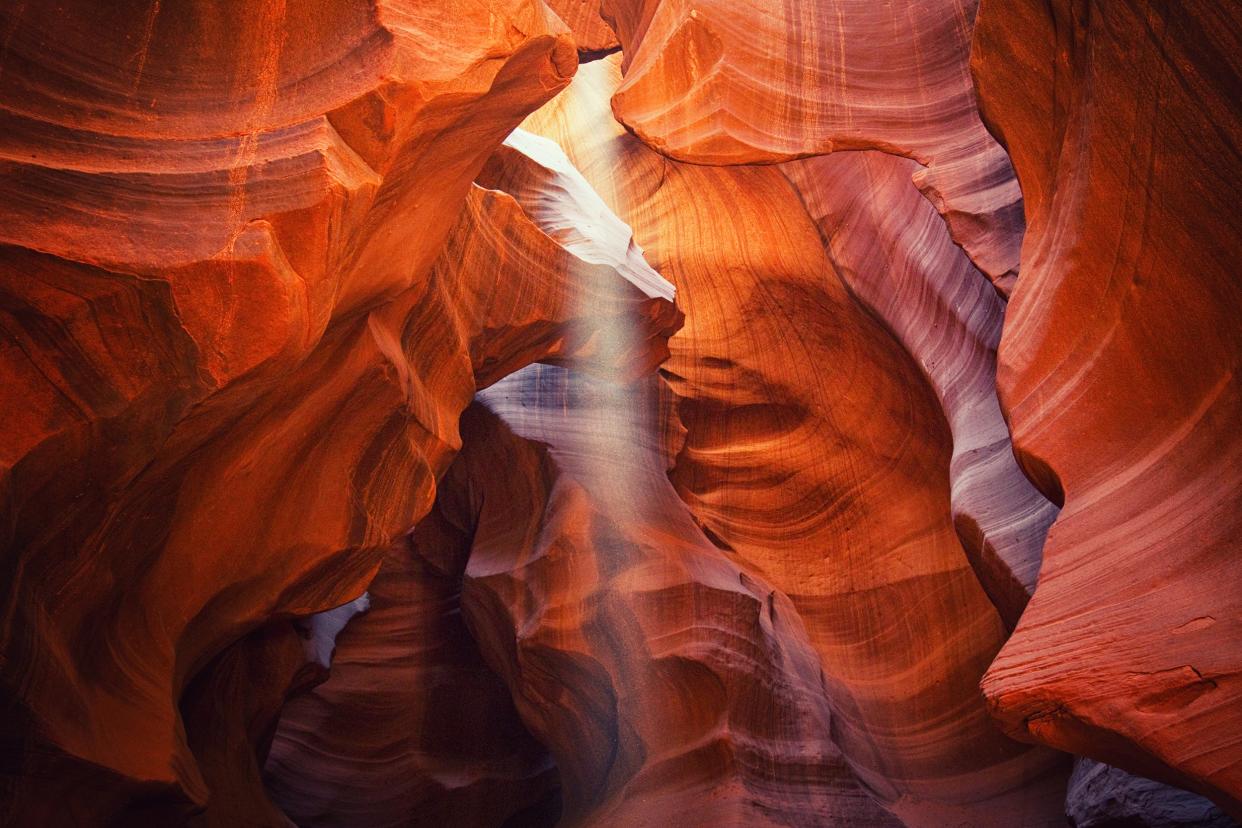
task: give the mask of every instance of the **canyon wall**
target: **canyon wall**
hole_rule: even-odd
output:
[[[3,620],[4,806],[24,820],[80,825],[147,802],[201,809],[211,795],[177,704],[192,678],[223,650],[261,626],[340,605],[363,592],[389,546],[430,508],[438,478],[458,445],[457,420],[478,386],[535,359],[596,359],[579,307],[545,274],[573,258],[504,195],[471,184],[482,165],[522,117],[567,84],[576,64],[574,45],[560,21],[535,0],[460,8],[451,18],[431,3],[290,5],[275,0],[255,6],[250,26],[222,19],[210,3],[7,5],[4,14],[2,224],[5,425],[0,452],[5,587]],[[640,366],[663,357],[657,341],[678,323],[672,303],[632,285],[590,308],[604,320],[623,314],[652,332],[649,353],[614,354]],[[475,257],[444,258],[454,243]]]
[[[1241,437],[1242,291],[1232,273],[1242,251],[1242,13],[1229,3],[1080,0],[839,0],[777,4],[694,0],[261,0],[234,18],[206,0],[16,1],[0,10],[0,427],[0,825],[474,825],[1225,826],[1242,817]]]
[[[1239,367],[1242,296],[1234,266],[1242,247],[1242,218],[1232,204],[1242,187],[1239,98],[1242,73],[1242,17],[1231,3],[985,3],[978,21],[973,62],[983,113],[1008,147],[1024,191],[1027,222],[1021,277],[1012,297],[999,350],[998,386],[1019,460],[1033,481],[1064,508],[1049,534],[1035,597],[983,683],[991,708],[1008,732],[1197,789],[1242,815],[1242,735],[1235,723],[1242,686],[1242,620],[1238,545],[1242,506]]]

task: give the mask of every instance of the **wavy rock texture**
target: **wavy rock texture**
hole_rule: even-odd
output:
[[[615,33],[601,15],[599,0],[547,0],[547,5],[570,27],[578,49],[584,60],[619,48],[619,43]]]
[[[425,512],[458,441],[456,420],[479,384],[535,359],[594,359],[590,335],[531,261],[500,260],[464,271],[468,256],[432,271],[448,240],[483,248],[500,215],[507,232],[541,240],[535,260],[569,255],[530,224],[510,197],[471,187],[471,180],[515,123],[566,83],[575,66],[574,46],[542,3],[515,0],[443,13],[434,3],[260,4],[250,26],[237,27],[210,4],[13,3],[4,8],[0,156],[0,291],[4,334],[0,372],[7,424],[0,438],[0,483],[5,593],[3,611],[4,807],[43,824],[97,822],[150,797],[202,806],[210,795],[176,706],[185,686],[223,648],[268,621],[334,607],[360,594],[389,545]],[[675,312],[661,299],[620,297],[599,309],[605,318],[634,313],[659,328]]]
[[[1015,625],[1035,587],[1046,530],[1058,511],[1028,482],[1015,461],[995,390],[995,350],[1000,337],[1006,303],[950,237],[945,224],[910,181],[917,162],[879,152],[845,152],[789,163],[783,168],[820,228],[835,270],[854,296],[881,319],[915,361],[934,390],[951,429],[953,452],[950,469],[953,522],[978,578],[1010,629]]]
[[[577,219],[558,228],[541,229],[510,194],[474,186],[429,280],[431,297],[440,292],[441,302],[418,300],[444,316],[439,320],[417,313],[407,322],[423,336],[404,331],[380,343],[395,348],[418,341],[409,358],[411,366],[437,365],[447,343],[468,362],[476,383],[487,383],[535,359],[576,362],[595,369],[647,373],[667,355],[666,337],[680,321],[669,286],[645,266],[625,226],[614,218],[608,235],[583,236],[583,210],[593,206],[583,194],[570,189],[548,209],[559,219]],[[466,770],[438,768],[436,784],[426,791],[428,773],[420,764],[408,769],[392,759],[394,749],[387,742],[371,743],[360,737],[369,732],[388,739],[402,720],[384,722],[377,717],[389,710],[356,713],[354,721],[335,721],[319,708],[345,705],[384,681],[391,657],[377,659],[380,677],[351,661],[342,666],[340,679],[321,691],[326,700],[296,703],[285,715],[288,730],[301,731],[278,742],[274,763],[286,773],[268,775],[278,801],[299,823],[406,824],[413,814],[428,819],[438,807],[448,817],[489,821],[538,802],[547,791],[547,762],[517,725],[509,728],[516,756],[493,758],[486,750],[498,733],[478,735],[478,756],[501,766],[462,783]],[[421,597],[422,605],[435,600],[434,577],[416,585],[389,553],[389,574],[377,579],[387,603],[362,625],[383,630],[406,621],[398,598]],[[313,617],[307,625],[304,659],[328,668],[334,636],[365,603],[363,599]],[[586,185],[514,148],[499,151],[517,175],[582,190]],[[287,758],[286,743],[299,738],[330,758],[327,779],[313,775],[316,759]],[[430,636],[454,636],[458,647],[467,639],[458,619],[437,623],[425,610],[412,614]],[[410,370],[397,378],[413,389],[412,399],[433,402],[439,389],[426,375]],[[625,348],[606,349],[600,345],[600,330],[625,325],[636,333]],[[352,774],[342,758],[353,750],[363,768],[383,757],[392,775]],[[482,670],[477,655],[471,662],[468,647],[462,662],[445,665],[469,685]],[[233,797],[208,811],[213,820],[240,810]],[[493,679],[491,693],[483,692],[479,709],[493,705],[500,689]],[[412,669],[414,680],[433,672],[416,661],[398,667]],[[255,773],[246,799],[262,803]],[[468,705],[459,716],[488,726]],[[346,729],[334,745],[333,722]],[[462,331],[480,332],[468,342],[461,342]],[[514,795],[530,787],[530,802]],[[368,786],[362,791],[350,790],[361,778]],[[496,717],[503,725],[506,708],[502,705]],[[225,693],[218,706],[237,696]],[[526,135],[524,145],[540,140]],[[442,781],[455,772],[458,781]],[[426,691],[416,680],[410,687]]]
[[[412,820],[452,819],[464,824],[496,824],[547,801],[557,777],[546,754],[521,727],[503,686],[486,670],[461,621],[458,597],[473,530],[458,531],[434,516],[421,524],[410,546],[394,547],[371,588],[378,606],[348,630],[332,680],[287,708],[267,773],[275,800],[301,825],[406,825]],[[528,328],[512,327],[507,338],[492,336],[487,357],[474,359],[490,382],[537,356],[551,363],[570,357],[581,366],[612,375],[645,375],[667,356],[666,338],[681,322],[670,285],[646,264],[628,226],[611,213],[553,142],[516,130],[484,166],[463,215],[433,273],[445,285],[476,281],[491,270],[490,285],[508,278],[517,292],[505,294],[506,301],[542,311]],[[506,466],[495,466],[490,475],[504,477]],[[624,343],[608,333],[625,330]]]
[[[824,669],[835,739],[859,781],[908,824],[940,825],[949,820],[1049,825],[1061,822],[1064,774],[1055,755],[1021,748],[995,732],[978,697],[977,681],[1004,639],[1003,625],[978,584],[956,537],[949,505],[950,434],[931,389],[899,346],[848,294],[830,265],[815,224],[778,168],[715,168],[679,164],[656,154],[608,121],[608,99],[619,80],[616,60],[584,66],[570,89],[526,121],[526,128],[556,137],[586,177],[630,224],[653,266],[675,283],[688,325],[669,342],[672,356],[665,369],[685,436],[670,475],[707,535],[790,597]]]
[[[463,452],[445,478],[437,509],[473,539],[462,594],[463,613],[485,657],[508,684],[522,719],[555,756],[563,785],[564,825],[893,825],[893,821],[858,788],[829,738],[831,727],[818,662],[791,603],[750,569],[712,545],[695,524],[666,478],[666,454],[655,417],[658,388],[651,382],[629,387],[581,378],[556,368],[536,366],[485,390],[463,420]]]
[[[261,0],[234,14],[211,0],[12,0],[0,10],[0,824],[27,825],[473,825],[982,826],[1225,825],[1242,816],[1242,437],[1240,254],[1242,250],[1242,9],[1212,0],[1157,5],[1129,0],[451,0]]]
[[[476,824],[497,824],[517,810],[525,825],[556,817],[548,806],[548,761],[515,722],[509,697],[476,693],[450,698],[462,686],[493,688],[496,679],[482,671],[456,612],[465,569],[463,610],[487,660],[503,676],[524,723],[556,757],[566,822],[627,825],[709,820],[725,824],[894,824],[857,786],[829,739],[830,725],[817,662],[786,599],[739,569],[702,535],[667,480],[653,385],[624,386],[548,368],[494,385],[464,419],[464,451],[441,484],[437,510],[416,531],[411,549],[395,549],[371,588],[378,607],[345,631],[333,678],[287,710],[267,769],[275,797],[300,824],[403,824],[437,814]],[[517,131],[485,166],[479,180],[512,194],[549,236],[580,259],[565,275],[583,281],[604,264],[653,294],[671,296],[672,287],[647,266],[626,225],[616,218],[552,141]],[[623,353],[649,349],[643,328],[623,318],[601,329],[600,348]],[[601,298],[581,291],[575,301],[598,314]],[[451,243],[445,261],[458,258]]]
[[[1022,231],[1021,198],[1007,156],[979,121],[968,63],[976,0],[832,0],[792,3],[736,2],[729,0],[602,0],[601,7],[619,36],[626,58],[625,77],[612,102],[617,118],[651,146],[678,160],[714,164],[765,163],[822,154],[844,149],[878,149],[913,158],[927,168],[914,172],[914,180],[948,221],[953,236],[1002,292],[1009,290],[1016,275]]]
[[[175,798],[164,797],[130,804],[124,818],[136,824],[185,824],[200,828],[251,825],[289,826],[286,815],[271,803],[265,792],[260,772],[286,701],[326,678],[331,656],[332,640],[324,635],[312,640],[292,622],[282,620],[259,629],[224,650],[190,682],[179,705],[188,745],[211,793],[207,808],[197,813]],[[320,661],[319,656],[326,647],[327,659]]]
[[[330,678],[308,694],[296,698],[284,709],[265,771],[272,799],[300,826],[333,825],[381,826],[418,824],[495,825],[554,796],[558,776],[547,752],[524,731],[503,684],[485,667],[460,618],[459,592],[470,540],[432,513],[412,536],[391,548],[371,586],[372,610],[351,622],[340,636]]]
[[[1026,199],[1028,226],[1022,253],[1022,279],[1012,297],[999,352],[998,386],[1022,466],[1047,494],[1065,505],[1047,540],[1038,589],[1014,634],[983,682],[993,713],[1011,733],[1199,790],[1234,814],[1242,814],[1242,730],[1236,724],[1242,690],[1242,622],[1238,540],[1242,535],[1242,442],[1237,435],[1242,399],[1237,378],[1242,341],[1236,322],[1242,303],[1234,265],[1242,251],[1242,217],[1233,204],[1242,188],[1241,119],[1236,103],[1242,86],[1242,16],[1234,5],[1192,1],[1171,8],[1125,3],[991,3],[985,0],[977,28],[973,61],[984,113],[1011,151]]]

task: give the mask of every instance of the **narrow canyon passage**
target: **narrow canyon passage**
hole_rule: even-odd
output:
[[[792,0],[780,4],[698,0],[265,0],[240,13],[211,0],[17,0],[0,10],[0,658],[0,826],[881,826],[1229,828],[1242,818],[1242,393],[1239,389],[1242,229],[1242,12],[1225,3],[1079,0]]]

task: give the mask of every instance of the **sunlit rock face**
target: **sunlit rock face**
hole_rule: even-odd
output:
[[[455,524],[471,527],[473,543],[462,592],[463,612],[485,658],[509,686],[523,722],[551,749],[561,773],[564,823],[611,825],[675,823],[733,825],[896,824],[861,790],[831,739],[831,711],[822,692],[821,670],[794,606],[758,572],[712,544],[702,533],[667,479],[667,457],[656,422],[661,388],[654,381],[619,387],[538,365],[485,391],[463,421],[464,451],[446,478],[438,508]],[[502,478],[488,472],[500,464],[515,472]]]
[[[880,318],[917,364],[934,391],[949,426],[953,448],[949,474],[952,515],[959,539],[982,585],[1010,629],[1015,625],[1036,585],[1045,533],[1057,510],[1025,477],[1014,458],[995,388],[995,352],[1007,303],[950,237],[947,226],[910,181],[918,163],[876,151],[835,153],[782,166],[821,231],[833,267],[860,304]]]
[[[612,59],[583,67],[570,89],[527,121],[526,127],[557,137],[586,176],[632,225],[649,261],[676,285],[687,325],[670,342],[672,356],[663,368],[680,441],[668,475],[705,535],[732,557],[753,567],[791,600],[819,660],[836,743],[861,783],[908,824],[936,825],[951,820],[995,820],[1007,811],[1034,825],[1060,822],[1064,774],[1057,756],[1003,739],[988,719],[977,690],[978,679],[1005,637],[1002,622],[981,588],[954,531],[949,499],[950,433],[931,387],[891,334],[851,296],[832,266],[817,228],[790,182],[778,167],[726,168],[683,164],[665,159],[617,127],[598,129],[620,76]]]
[[[1006,156],[979,119],[968,64],[976,0],[831,0],[827,2],[762,3],[725,0],[600,0],[605,17],[612,21],[625,53],[625,78],[611,104],[619,120],[651,146],[676,159],[698,163],[760,163],[820,155],[837,150],[878,149],[915,159],[925,166],[915,180],[946,218],[955,239],[1000,288],[1008,291],[1016,274],[1021,233],[1021,197]]]
[[[574,46],[562,24],[537,0],[444,8],[432,3],[257,4],[243,26],[208,3],[6,5],[3,14],[3,167],[1,173],[4,427],[0,452],[4,553],[3,661],[5,805],[23,821],[80,824],[154,799],[201,809],[213,794],[193,749],[198,738],[177,709],[184,688],[220,652],[260,625],[345,604],[362,594],[390,544],[424,515],[458,442],[457,419],[479,385],[535,359],[571,360],[591,349],[590,323],[567,317],[568,301],[545,274],[566,251],[532,225],[510,197],[471,184],[486,160],[522,117],[566,85],[576,66]],[[671,302],[641,295],[632,312],[654,340],[676,317]],[[629,313],[620,294],[591,308],[606,317]],[[627,356],[640,365],[659,361],[662,346]],[[470,254],[444,259],[454,243]]]
[[[547,4],[569,27],[580,54],[585,59],[599,56],[603,53],[616,50],[620,46],[616,34],[603,18],[598,0],[550,0]]]
[[[13,0],[0,13],[0,825],[347,826],[1227,826],[1242,814],[1239,365],[1242,292],[1231,268],[1242,252],[1242,12],[1231,3],[1038,0],[332,0],[260,0],[235,10],[204,0]]]

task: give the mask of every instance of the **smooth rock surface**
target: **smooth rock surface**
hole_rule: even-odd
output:
[[[983,682],[993,713],[1010,733],[1204,793],[1238,817],[1242,809],[1242,599],[1239,542],[1242,534],[1242,393],[1239,383],[1242,295],[1235,268],[1242,251],[1242,216],[1234,205],[1241,188],[1242,13],[1236,5],[1194,1],[1172,7],[1110,2],[984,2],[977,23],[973,63],[984,115],[1011,151],[1025,197],[1028,227],[1022,250],[1022,276],[1011,298],[999,350],[998,386],[1019,461],[1039,487],[1064,507],[1049,533],[1036,594]]]
[[[947,820],[989,822],[1003,818],[1029,825],[1060,824],[1067,766],[1054,753],[1027,750],[999,736],[979,699],[976,683],[1005,637],[1002,622],[978,583],[954,531],[949,498],[950,433],[930,385],[894,339],[848,294],[829,261],[818,231],[788,179],[776,167],[726,168],[678,164],[653,152],[618,127],[604,131],[609,97],[619,80],[617,61],[613,58],[582,67],[570,89],[527,120],[525,128],[556,137],[585,176],[633,229],[651,264],[675,284],[687,324],[670,342],[672,357],[662,370],[674,394],[675,415],[684,432],[669,475],[705,533],[722,549],[755,569],[792,600],[823,668],[836,742],[861,783],[908,824],[941,825]]]
[[[1223,826],[1242,816],[1242,437],[1242,290],[1235,273],[1242,250],[1242,10],[1235,2],[1103,0],[262,0],[229,9],[212,0],[14,0],[0,7],[0,825],[691,826]]]
[[[596,55],[618,49],[619,43],[616,35],[601,15],[599,0],[547,0],[548,6],[570,27],[578,49],[584,60]]]
[[[950,477],[953,523],[979,580],[1009,628],[1013,629],[1035,587],[1045,535],[1058,510],[1030,484],[1016,463],[995,390],[995,352],[1005,311],[1005,301],[952,240],[944,221],[910,183],[916,162],[879,152],[842,152],[787,164],[782,167],[820,228],[833,266],[854,297],[879,318],[914,359],[935,392],[950,428],[953,448]]]
[[[948,221],[953,237],[1001,290],[1008,291],[1016,275],[1022,230],[1021,199],[1007,156],[980,122],[968,65],[976,0],[834,0],[776,3],[723,0],[602,0],[601,5],[624,47],[624,79],[612,101],[615,116],[650,146],[678,160],[714,164],[766,163],[853,149],[875,149],[910,157],[927,167],[914,175],[916,183]]]
[[[547,751],[525,732],[503,685],[483,663],[461,620],[459,594],[469,541],[432,513],[409,538],[393,544],[371,586],[372,609],[350,623],[338,640],[338,653],[328,680],[285,706],[265,769],[266,784],[275,803],[300,826],[496,825],[554,795],[558,776]]]
[[[549,747],[561,772],[565,824],[630,825],[707,824],[733,826],[826,825],[889,826],[895,824],[858,786],[830,738],[833,728],[817,659],[791,602],[747,566],[714,546],[695,523],[666,478],[667,458],[656,421],[660,386],[650,381],[629,386],[575,376],[558,368],[535,366],[488,388],[463,419],[464,451],[446,476],[437,509],[473,538],[462,596],[464,616],[487,661],[508,683],[522,720]]]
[[[105,821],[153,797],[202,808],[212,795],[177,708],[184,688],[218,653],[269,621],[333,608],[363,592],[389,545],[425,513],[458,442],[457,419],[478,386],[535,359],[588,359],[590,323],[558,315],[566,305],[541,268],[567,253],[528,220],[512,198],[473,186],[472,179],[518,121],[568,82],[576,64],[574,45],[559,21],[534,0],[461,5],[452,16],[432,2],[292,4],[271,0],[250,8],[253,25],[238,27],[208,4],[13,3],[4,8],[0,158],[0,375],[6,426],[0,434],[0,525],[5,593],[0,617],[3,810],[46,824]],[[658,330],[676,317],[670,303],[640,293],[597,308],[607,317],[636,313]],[[463,237],[474,252],[505,251],[482,267],[443,254]],[[648,355],[633,355],[638,365],[659,361],[663,344]]]

